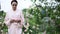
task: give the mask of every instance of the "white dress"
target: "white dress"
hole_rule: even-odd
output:
[[[22,13],[22,11],[17,9],[16,11],[11,10],[6,13],[6,15],[4,23],[7,25],[8,29],[8,34],[21,34],[22,33],[22,29],[20,23],[10,23],[11,18],[12,19],[16,19],[21,20],[21,24],[25,23],[24,22],[24,17]]]

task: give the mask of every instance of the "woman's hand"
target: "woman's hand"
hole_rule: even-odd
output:
[[[10,23],[14,23],[14,22],[18,23],[22,21],[20,20],[16,20],[12,19],[10,22]]]
[[[19,23],[20,22],[22,21],[20,20],[15,20],[15,22]]]
[[[10,23],[12,23],[16,21],[12,19],[11,21],[10,19]]]

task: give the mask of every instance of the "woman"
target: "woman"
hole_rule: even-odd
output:
[[[7,12],[6,15],[4,23],[7,25],[8,29],[8,34],[21,34],[22,32],[22,28],[24,20],[24,15],[23,17],[22,11],[17,9],[18,2],[16,0],[12,0],[11,3],[12,9]]]

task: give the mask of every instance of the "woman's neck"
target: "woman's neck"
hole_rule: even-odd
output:
[[[13,8],[13,11],[16,11],[16,9],[14,10]]]

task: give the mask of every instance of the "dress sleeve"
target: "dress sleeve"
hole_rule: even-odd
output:
[[[10,26],[10,22],[8,14],[6,12],[5,20],[4,18],[4,23],[8,26]]]
[[[23,11],[20,12],[21,16],[21,22],[24,26],[24,20],[25,22],[24,17],[24,16],[22,12]]]

